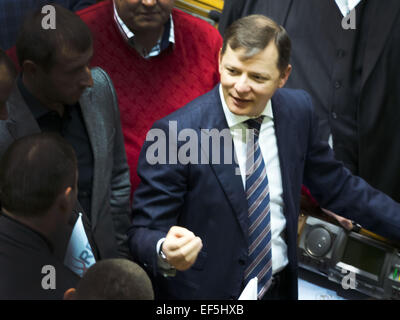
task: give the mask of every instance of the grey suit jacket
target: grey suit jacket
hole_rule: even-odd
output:
[[[79,101],[94,156],[94,164],[93,184],[91,204],[92,209],[91,230],[101,259],[128,255],[126,231],[130,224],[130,192],[129,169],[127,162],[120,120],[119,110],[115,91],[111,80],[104,70],[97,68],[92,69],[93,87],[85,90]],[[40,132],[40,129],[19,91],[16,85],[7,103],[9,114],[9,119],[5,121],[0,121],[0,157],[8,147],[15,139],[31,134]]]

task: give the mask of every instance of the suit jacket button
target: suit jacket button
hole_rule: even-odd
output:
[[[241,265],[245,265],[246,262],[245,259],[241,258],[239,260],[239,264]]]

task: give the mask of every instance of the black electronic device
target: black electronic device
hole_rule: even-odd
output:
[[[301,232],[299,235],[298,254],[300,266],[308,270],[325,276],[330,280],[342,285],[343,289],[349,289],[344,285],[349,277],[354,277],[353,287],[351,288],[370,296],[379,299],[400,299],[400,254],[397,248],[386,243],[358,233],[346,230],[341,227],[315,217],[308,216],[305,221]]]

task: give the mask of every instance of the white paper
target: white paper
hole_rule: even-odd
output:
[[[345,298],[338,296],[338,294],[334,291],[317,285],[303,279],[298,279],[299,295],[298,299],[301,300],[345,300]]]
[[[253,277],[248,283],[241,294],[238,300],[257,300],[257,296],[258,292],[257,291],[258,279],[257,277]]]

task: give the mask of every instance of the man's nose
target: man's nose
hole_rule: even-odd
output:
[[[81,79],[80,84],[83,86],[88,87],[92,87],[93,85],[93,80],[90,68],[88,67],[86,67],[84,73],[84,74]]]
[[[235,84],[235,90],[239,93],[246,93],[250,91],[250,87],[248,82],[248,78],[246,75],[242,75]]]
[[[142,4],[145,6],[149,7],[154,6],[157,2],[159,0],[142,0]]]

